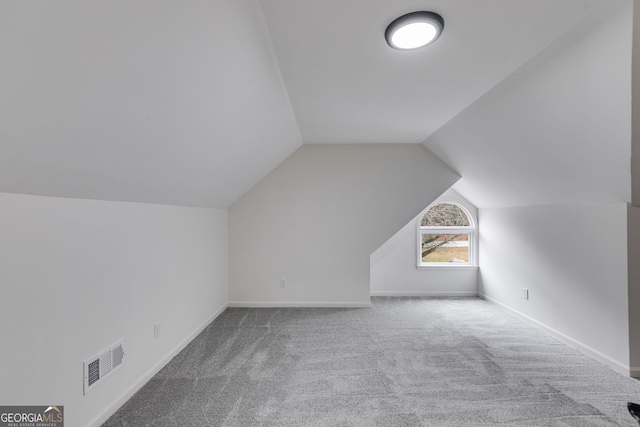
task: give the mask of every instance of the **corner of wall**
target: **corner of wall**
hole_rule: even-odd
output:
[[[628,206],[627,211],[627,238],[628,252],[627,256],[628,274],[628,298],[630,362],[634,376],[640,376],[640,207],[632,206]]]

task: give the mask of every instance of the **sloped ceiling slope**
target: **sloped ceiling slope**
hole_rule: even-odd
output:
[[[325,0],[319,1],[261,0],[266,18],[303,138],[305,143],[338,143],[379,142],[420,143],[518,67],[587,16],[595,8],[607,4],[608,0],[400,0]],[[410,52],[391,49],[384,40],[385,27],[394,19],[403,14],[418,10],[430,10],[441,14],[445,21],[445,29],[439,40],[429,47]]]
[[[227,207],[297,148],[302,143],[259,3],[249,0],[113,0],[97,2],[74,0],[46,1],[4,1],[0,3],[0,191],[69,197],[161,203],[190,206]]]
[[[502,207],[559,204],[601,204],[630,202],[631,194],[630,160],[631,152],[631,76],[632,2],[614,2],[600,15],[595,14],[558,40],[519,69],[426,140],[423,144],[464,177],[453,187],[478,207]]]
[[[0,1],[0,191],[5,192],[227,208],[303,143],[420,143],[430,136],[511,73],[596,10],[613,7],[632,0],[327,0],[116,0],[102,1]],[[446,22],[444,35],[432,46],[412,52],[398,52],[387,46],[382,35],[387,24],[403,13],[427,9],[442,14]],[[485,187],[493,182],[465,163],[475,150],[494,151],[491,134],[460,156],[446,146],[463,147],[451,126],[427,143],[465,178]],[[544,156],[552,146],[541,146],[534,152]],[[489,121],[494,129],[503,121]],[[572,108],[569,100],[563,114]]]

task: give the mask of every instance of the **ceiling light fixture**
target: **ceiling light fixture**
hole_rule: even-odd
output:
[[[417,11],[401,16],[390,23],[385,32],[385,37],[388,44],[393,48],[400,50],[411,50],[421,48],[434,42],[441,34],[444,28],[444,21],[442,17],[436,13],[423,11]]]

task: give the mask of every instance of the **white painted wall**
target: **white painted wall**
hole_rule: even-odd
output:
[[[229,258],[230,304],[249,305],[332,305],[345,304],[368,305],[370,300],[370,255],[383,243],[457,180],[458,176],[420,144],[346,144],[342,145],[304,145],[229,209]],[[287,278],[287,289],[280,288],[280,278]]]
[[[629,314],[627,292],[627,208],[625,204],[597,206],[549,206],[495,209],[480,209],[480,293],[543,326],[549,331],[579,347],[584,351],[622,372],[629,373]],[[530,300],[525,300],[522,294],[523,287],[529,289]]]
[[[640,377],[640,207],[630,206],[628,208],[627,226],[628,228],[628,279],[629,313],[630,361],[631,367],[632,375],[636,377]]]
[[[392,237],[376,250],[371,256],[371,294],[382,296],[416,295],[431,296],[477,296],[478,272],[476,267],[461,266],[429,267],[417,268],[417,246],[418,242],[417,229],[424,214],[424,210],[414,218]],[[450,189],[440,196],[434,203],[445,202],[456,202],[461,204],[473,215],[477,223],[477,208],[456,192]]]
[[[632,187],[632,202],[634,206],[640,206],[640,0],[634,0],[633,5],[633,35],[632,58],[632,148],[631,165]]]
[[[2,286],[2,308],[0,312],[0,336],[2,340],[2,362],[0,366],[0,403],[17,405],[56,404],[65,406],[66,427],[84,427],[101,421],[165,363],[183,345],[225,306],[227,299],[227,219],[225,210],[174,207],[170,206],[43,197],[0,193],[0,282]],[[124,367],[83,397],[82,362],[121,338],[125,339],[126,357]],[[161,321],[161,337],[154,341],[153,324]]]
[[[632,1],[604,15],[595,15],[570,31],[500,83],[425,141],[424,145],[463,177],[454,188],[479,208],[573,204],[611,204],[629,202],[631,198],[631,177],[629,165],[631,150],[631,75]]]
[[[633,23],[632,77],[632,149],[631,164],[632,186],[632,199],[633,207],[629,207],[628,214],[628,233],[629,305],[630,352],[632,376],[640,377],[640,326],[640,278],[640,207],[640,157],[640,0],[634,0]]]

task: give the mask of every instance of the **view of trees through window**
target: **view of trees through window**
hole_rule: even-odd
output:
[[[455,205],[443,203],[431,207],[423,217],[421,222],[421,226],[444,227],[466,227],[470,226],[469,220],[466,214],[462,210],[461,208]]]
[[[456,229],[462,227],[470,227],[471,225],[468,217],[464,211],[459,207],[453,204],[443,203],[434,206],[428,210],[421,220],[421,247],[422,254],[421,258],[423,263],[469,263],[469,231]],[[423,229],[422,227],[436,227],[439,229]],[[445,228],[452,227],[451,233]]]

